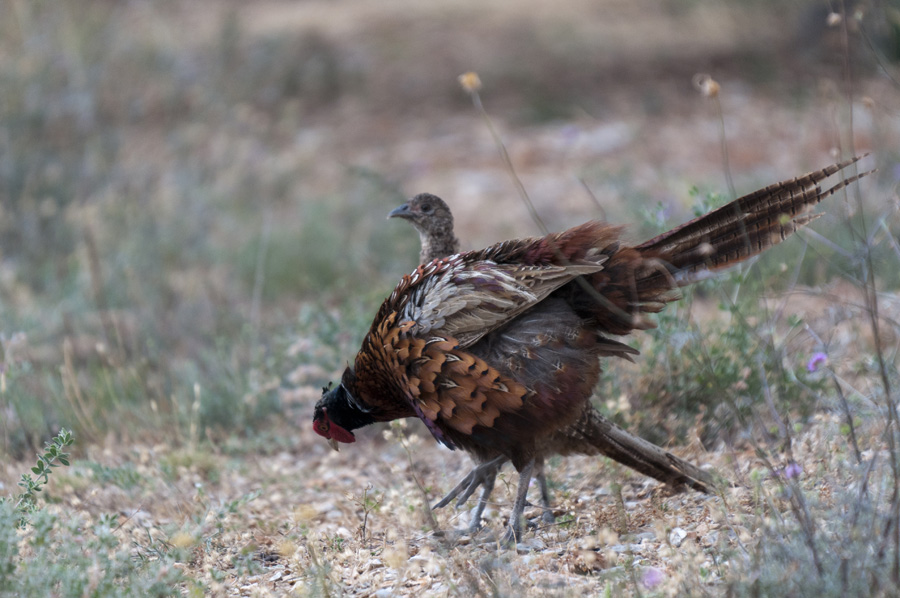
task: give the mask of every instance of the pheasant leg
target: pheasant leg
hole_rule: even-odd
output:
[[[473,534],[481,528],[481,518],[489,497],[493,490],[495,483],[496,476],[502,463],[495,467],[491,473],[485,475],[485,479],[478,483],[482,485],[482,492],[479,498],[478,503],[473,514],[469,528],[469,533]],[[465,499],[460,498],[458,505]],[[466,494],[465,498],[469,497]]]
[[[526,497],[528,488],[531,480],[535,465],[535,461],[533,458],[520,472],[516,500],[509,518],[508,529],[501,540],[502,545],[515,545],[522,537],[522,524],[523,514],[526,503]]]
[[[546,477],[544,471],[544,462],[543,458],[537,458],[535,462],[535,477],[539,483],[540,487],[541,500],[543,511],[541,518],[545,524],[553,524],[555,521],[550,501],[550,494]]]

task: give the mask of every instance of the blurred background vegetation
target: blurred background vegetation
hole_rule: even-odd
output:
[[[408,440],[387,442],[378,429],[362,433],[379,453],[346,451],[336,461],[309,428],[312,405],[352,358],[379,302],[417,262],[418,238],[404,223],[384,220],[388,212],[417,191],[437,192],[451,204],[464,249],[538,232],[481,117],[456,81],[461,72],[477,71],[485,84],[480,95],[543,222],[555,230],[597,217],[628,225],[628,238],[639,241],[744,193],[869,150],[862,167],[879,171],[826,203],[822,219],[758,261],[693,289],[658,317],[659,328],[627,340],[644,353],[636,364],[609,362],[596,394],[599,408],[645,437],[711,464],[742,485],[691,507],[633,482],[622,499],[627,473],[601,460],[553,460],[554,491],[566,512],[550,556],[554,564],[588,554],[586,574],[609,595],[661,595],[639,590],[633,551],[604,557],[608,526],[614,507],[597,493],[607,484],[621,504],[622,535],[640,530],[672,554],[666,591],[685,595],[784,596],[895,595],[900,571],[900,476],[895,419],[900,351],[900,92],[900,7],[895,0],[598,0],[450,0],[443,2],[348,0],[0,0],[0,459],[5,464],[0,511],[0,594],[142,595],[202,595],[247,582],[271,565],[293,569],[289,583],[312,595],[336,595],[379,555],[375,576],[401,570],[414,547],[437,548],[418,522],[421,474],[433,499],[461,466],[411,427]],[[474,593],[459,581],[481,576],[487,596],[552,590],[527,581],[548,562],[520,560],[524,575],[467,545],[441,562],[448,582],[439,593]],[[36,511],[22,508],[13,481],[61,426],[74,431],[72,468],[55,473],[47,491],[24,484]],[[358,539],[349,531],[371,488],[385,505]],[[696,539],[668,546],[671,525],[684,525]],[[696,513],[717,519],[728,525],[701,533]],[[713,97],[694,84],[701,73],[720,83]]]
[[[703,2],[680,0],[529,2],[450,2],[428,7],[402,2],[234,2],[3,0],[0,41],[0,456],[23,457],[65,424],[82,441],[160,439],[174,443],[252,434],[286,414],[290,425],[305,425],[319,389],[351,359],[379,301],[416,262],[416,235],[384,216],[405,197],[426,189],[445,196],[458,214],[460,236],[469,248],[514,235],[535,234],[482,123],[455,81],[460,72],[477,70],[485,82],[484,97],[543,216],[553,229],[605,215],[644,236],[690,216],[691,206],[714,190],[725,194],[720,129],[723,121],[738,193],[824,165],[854,147],[877,151],[878,189],[851,218],[867,219],[876,250],[889,263],[897,264],[897,219],[885,217],[898,176],[897,63],[900,56],[900,11],[889,2],[851,2],[852,27],[830,26],[824,2]],[[757,274],[734,283],[772,289],[799,282],[816,286],[857,270],[851,232],[838,217],[815,228],[835,246],[820,243],[798,267],[796,245],[767,259]],[[679,373],[644,395],[642,408],[668,397],[693,415],[707,408],[670,395],[686,384]],[[695,73],[707,72],[722,83],[722,117],[690,84]],[[687,384],[705,405],[742,376],[731,369],[721,381]],[[668,335],[650,350],[650,367],[673,367]],[[610,393],[640,390],[644,381],[627,386],[609,378]],[[899,282],[897,267],[881,272],[889,289]]]

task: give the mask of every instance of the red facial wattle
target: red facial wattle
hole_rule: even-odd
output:
[[[327,439],[331,439],[343,443],[352,443],[356,440],[354,435],[340,426],[331,421],[327,414],[327,410],[323,410],[325,415],[313,422],[314,431],[321,436]]]
[[[346,443],[354,443],[356,439],[352,433],[337,425],[332,422],[330,430],[331,438],[339,442]]]

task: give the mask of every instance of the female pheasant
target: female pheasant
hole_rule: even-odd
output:
[[[622,228],[592,221],[546,237],[507,241],[482,250],[453,255],[424,264],[403,278],[379,309],[352,367],[345,369],[339,385],[326,391],[315,407],[313,429],[333,444],[355,442],[353,430],[372,423],[408,417],[420,417],[437,441],[452,449],[463,448],[485,463],[499,454],[509,459],[520,475],[505,542],[520,539],[526,491],[546,439],[579,420],[600,374],[599,358],[625,346],[607,337],[653,327],[643,314],[657,312],[678,296],[677,289],[712,271],[734,265],[778,243],[817,217],[808,211],[820,201],[864,175],[849,176],[824,192],[817,183],[856,161],[858,157],[801,177],[762,189],[632,248],[619,241]]]

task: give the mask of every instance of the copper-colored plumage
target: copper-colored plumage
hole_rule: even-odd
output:
[[[707,273],[726,267],[764,251],[810,221],[809,208],[863,175],[848,177],[824,192],[817,183],[856,161],[854,159],[754,193],[635,247],[624,247],[619,240],[620,228],[593,221],[547,237],[509,241],[481,250],[454,255],[424,264],[403,279],[380,308],[352,367],[345,371],[339,386],[325,393],[314,411],[315,430],[328,438],[331,427],[344,433],[369,423],[417,415],[437,439],[451,448],[462,447],[486,462],[498,454],[510,459],[520,474],[519,487],[507,538],[518,538],[527,487],[546,439],[581,419],[600,373],[598,358],[614,347],[604,335],[622,335],[651,325],[642,314],[656,312],[678,295],[673,291]],[[423,369],[435,391],[423,393],[417,374]],[[428,349],[444,354],[439,364],[422,359]]]

